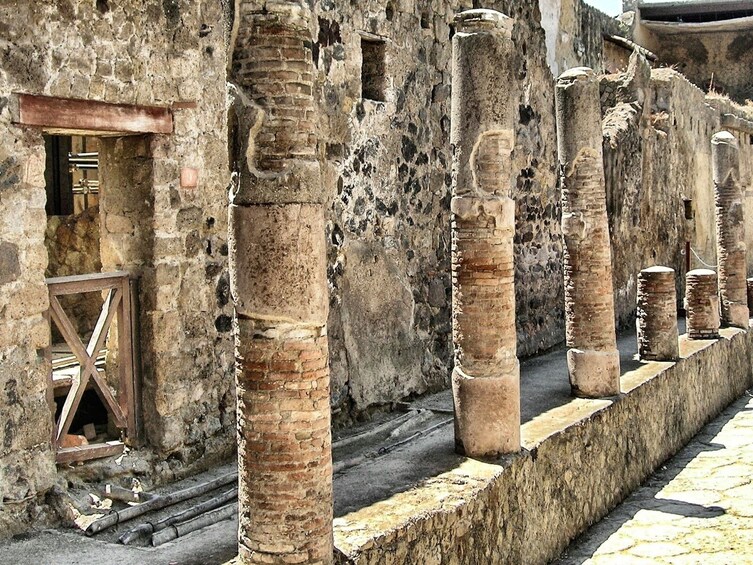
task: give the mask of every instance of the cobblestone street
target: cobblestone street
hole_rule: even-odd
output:
[[[753,423],[753,399],[747,394],[729,407],[610,514],[571,544],[555,565],[609,565],[676,564],[733,565],[753,563]]]

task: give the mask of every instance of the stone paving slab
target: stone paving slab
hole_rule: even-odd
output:
[[[554,565],[627,565],[658,564],[689,565],[693,564],[714,565],[753,564],[753,398],[747,393],[701,431],[687,446],[665,464],[639,488],[605,518],[575,540]]]

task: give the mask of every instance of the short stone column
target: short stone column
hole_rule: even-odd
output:
[[[686,274],[686,284],[687,332],[689,339],[714,339],[719,337],[720,316],[717,275],[714,271],[706,269],[695,269]]]
[[[511,78],[505,65],[499,65],[512,47],[510,37],[512,21],[501,13],[489,10],[470,10],[457,16],[453,47],[452,140],[456,181],[453,187],[452,214],[453,336],[455,351],[455,366],[452,376],[457,451],[470,456],[485,456],[518,451],[520,447],[520,408],[519,365],[516,353],[515,301],[513,255],[513,240],[515,225],[515,203],[510,197],[511,157],[514,135],[507,92],[499,85],[510,85]]]
[[[601,116],[598,79],[590,68],[576,68],[563,73],[558,79],[555,91],[558,149],[562,196],[562,226],[564,245],[564,264],[567,359],[572,391],[577,397],[602,397],[616,395],[620,392],[620,366],[616,340],[610,240],[608,224],[602,151]]]
[[[655,266],[641,271],[638,276],[637,293],[637,335],[640,360],[673,361],[679,359],[678,327],[677,318],[677,302],[675,282],[675,271],[671,268],[660,266]]]
[[[746,277],[747,273],[744,216],[744,196],[739,174],[739,149],[737,141],[731,133],[723,130],[712,137],[712,159],[715,196],[715,206],[719,286],[721,305],[721,322],[725,325],[748,328],[749,318]]]
[[[235,306],[236,372],[238,423],[239,502],[239,561],[243,564],[331,564],[333,560],[333,512],[329,374],[327,333],[328,297],[324,202],[317,152],[316,104],[313,95],[314,68],[312,56],[311,13],[307,3],[267,0],[258,11],[241,9],[233,68],[237,91],[235,105],[243,145],[234,157],[241,165],[229,212],[229,242],[231,266],[231,290]]]

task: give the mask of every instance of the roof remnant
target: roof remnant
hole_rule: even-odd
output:
[[[641,19],[646,20],[683,23],[699,23],[728,20],[753,16],[753,7],[750,0],[638,0],[637,5]]]
[[[658,60],[658,58],[655,54],[644,47],[627,38],[615,35],[605,34],[603,36],[604,40],[631,51],[637,51],[647,59],[650,61],[654,62]]]

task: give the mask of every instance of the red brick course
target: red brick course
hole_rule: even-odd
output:
[[[238,409],[240,480],[239,502],[241,510],[239,552],[245,563],[329,563],[332,558],[331,520],[332,474],[329,395],[328,349],[326,336],[304,339],[268,339],[243,333],[244,321],[240,320],[241,336],[237,350],[237,373]]]

